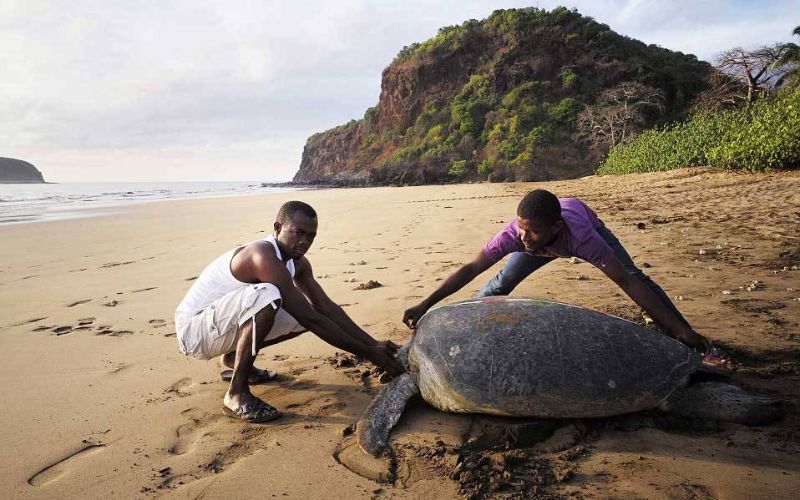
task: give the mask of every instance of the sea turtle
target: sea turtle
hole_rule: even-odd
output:
[[[701,356],[677,341],[632,322],[578,306],[538,299],[495,297],[463,301],[432,309],[419,321],[415,335],[399,352],[407,371],[379,392],[357,424],[358,445],[368,453],[376,457],[385,449],[390,431],[398,421],[409,398],[420,392],[426,402],[443,411],[524,417],[569,418],[603,417],[657,408],[679,415],[749,424],[762,424],[782,416],[781,401],[769,397],[750,393],[730,384],[711,381],[689,384],[689,377],[701,367]]]

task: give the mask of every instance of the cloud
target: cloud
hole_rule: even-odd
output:
[[[148,2],[0,0],[0,54],[7,72],[0,81],[0,131],[5,141],[0,156],[16,156],[33,162],[53,180],[181,180],[223,179],[286,180],[295,172],[306,137],[360,116],[378,101],[381,72],[403,46],[435,36],[439,27],[487,17],[494,9],[530,6],[530,1],[346,1],[213,1],[209,0]],[[788,39],[792,26],[787,13],[798,11],[800,0],[751,3],[632,0],[577,1],[569,5],[624,34],[707,59],[733,45],[748,46]],[[563,2],[543,1],[532,4],[549,9]]]

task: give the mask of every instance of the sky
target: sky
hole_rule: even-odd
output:
[[[366,109],[378,103],[381,73],[402,47],[434,37],[440,27],[488,17],[496,9],[534,6],[549,10],[561,4],[592,17],[624,35],[711,61],[718,52],[735,46],[750,47],[790,40],[793,28],[800,23],[800,0],[750,1],[645,0],[531,1],[446,0],[439,1],[327,0],[314,1],[108,0],[82,1],[0,0],[0,60],[5,73],[0,80],[0,155],[33,162],[52,182],[165,181],[212,181],[216,180],[287,181],[297,172],[306,139],[313,134],[362,117]]]

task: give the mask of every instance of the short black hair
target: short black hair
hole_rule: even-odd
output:
[[[517,214],[520,218],[530,220],[536,219],[538,221],[548,224],[552,224],[560,220],[561,212],[561,207],[558,198],[551,192],[541,189],[537,189],[526,194],[520,202],[517,209]]]
[[[295,213],[300,212],[311,218],[317,218],[317,213],[311,206],[301,201],[288,201],[281,206],[276,217],[277,222],[284,224],[293,217]]]

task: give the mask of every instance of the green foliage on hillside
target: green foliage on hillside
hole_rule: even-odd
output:
[[[644,128],[682,118],[695,95],[706,88],[706,77],[710,66],[693,56],[667,50],[619,35],[604,24],[562,7],[550,11],[534,8],[499,10],[483,21],[470,20],[458,26],[444,27],[432,39],[403,48],[384,75],[402,75],[402,90],[392,94],[392,123],[380,122],[382,103],[366,112],[364,118],[311,138],[309,144],[331,137],[328,155],[332,158],[346,158],[343,168],[369,172],[370,184],[431,182],[460,179],[530,180],[591,173],[609,146],[589,146],[576,133],[577,116],[594,103],[602,91],[630,81],[656,89],[664,96],[664,107],[648,116]],[[385,91],[392,92],[395,80],[387,80]],[[342,144],[340,152],[329,153],[334,144]]]
[[[459,51],[468,51],[487,40],[494,40],[493,46],[512,49],[486,52],[482,63],[450,101],[427,103],[412,127],[397,133],[394,138],[398,148],[378,165],[389,166],[428,161],[448,166],[447,173],[454,178],[495,176],[501,178],[522,180],[533,177],[537,168],[558,161],[559,149],[566,148],[579,153],[585,148],[575,139],[576,117],[604,86],[603,77],[595,74],[590,61],[570,58],[574,53],[584,52],[587,47],[611,61],[619,59],[613,69],[622,77],[661,87],[670,99],[669,117],[679,116],[683,108],[697,91],[703,88],[706,65],[689,56],[652,46],[618,35],[607,26],[565,8],[558,8],[551,11],[530,8],[495,11],[485,22],[471,20],[461,25],[441,28],[437,36],[423,43],[403,48],[394,63],[412,63],[415,59],[440,56]],[[522,79],[511,86],[497,79],[513,61],[509,54],[537,51],[533,44],[542,40],[562,44],[562,66],[550,80]]]
[[[672,125],[660,130],[649,130],[630,141],[613,148],[598,170],[598,174],[620,174],[669,170],[676,168],[705,165],[738,170],[759,171],[800,168],[800,90],[771,99],[764,99],[741,109],[696,114],[687,121]]]

